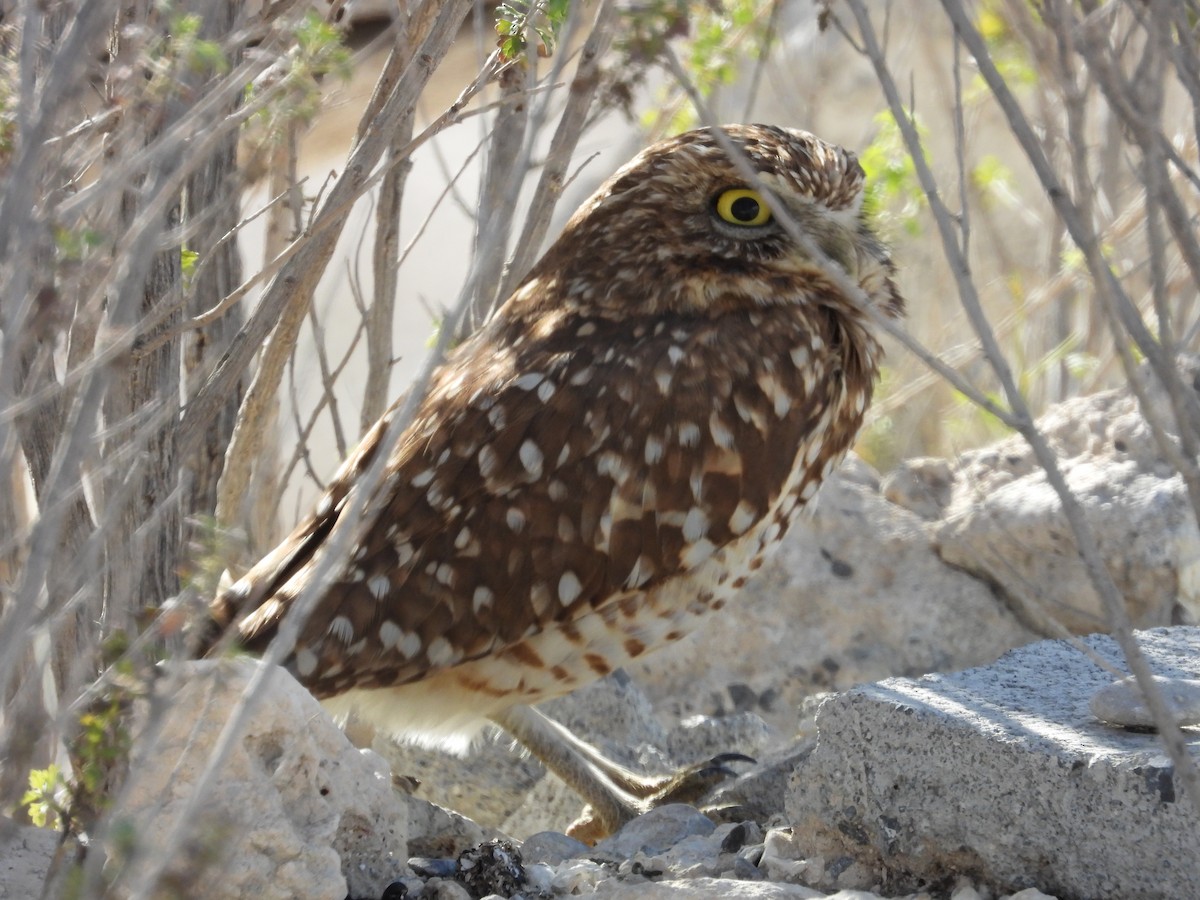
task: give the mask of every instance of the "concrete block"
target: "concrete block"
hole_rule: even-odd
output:
[[[901,891],[966,875],[1006,892],[1034,886],[1063,897],[1112,898],[1200,898],[1200,813],[1187,796],[1156,734],[1130,731],[1099,722],[1088,710],[1090,696],[1116,678],[1066,641],[1045,641],[1010,652],[991,665],[953,674],[881,681],[830,698],[817,713],[818,747],[793,775],[786,810],[809,859],[821,859],[823,888],[867,887],[839,882],[840,873],[856,872]],[[1178,627],[1139,632],[1138,638],[1156,674],[1187,678],[1200,676],[1200,627]],[[1082,641],[1120,672],[1126,671],[1121,651],[1109,636],[1093,635]],[[1190,753],[1200,760],[1200,733],[1188,731]]]

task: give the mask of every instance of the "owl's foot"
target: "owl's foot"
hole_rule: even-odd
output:
[[[584,799],[588,805],[581,817],[569,827],[567,834],[590,845],[619,829],[625,823],[655,807],[671,803],[697,804],[723,781],[737,774],[726,765],[731,762],[754,762],[753,758],[737,753],[726,753],[681,769],[670,776],[649,777],[641,775],[607,758],[559,724],[531,707],[516,706],[493,717],[495,721]]]
[[[606,820],[597,815],[595,806],[590,803],[579,817],[567,829],[567,834],[579,841],[592,845],[617,830],[629,820],[656,807],[674,803],[698,805],[720,784],[739,774],[725,764],[732,762],[755,763],[754,758],[738,753],[725,753],[682,768],[670,776],[654,777],[640,776],[598,754],[597,758],[615,771],[605,771],[614,783],[619,783],[621,809],[617,818]]]

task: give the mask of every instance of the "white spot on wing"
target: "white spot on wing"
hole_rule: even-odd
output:
[[[306,645],[297,649],[295,655],[295,666],[297,674],[302,677],[307,677],[313,674],[316,669],[318,662],[317,656]]]
[[[540,478],[543,468],[543,454],[536,444],[532,440],[526,439],[519,448],[518,455],[523,466],[531,478]]]
[[[696,567],[711,557],[716,549],[714,544],[706,539],[701,539],[687,547],[681,554],[681,560],[686,567],[691,568]]]
[[[561,605],[565,607],[570,605],[574,600],[578,598],[582,590],[582,586],[578,578],[573,571],[568,570],[560,577],[558,585],[558,594]]]
[[[406,657],[410,659],[415,657],[421,652],[422,644],[420,637],[414,632],[405,632],[396,648]]]
[[[526,523],[526,518],[524,513],[519,508],[511,507],[506,512],[506,522],[508,526],[512,531],[517,532],[521,531],[524,527]]]
[[[478,615],[483,608],[491,606],[494,601],[495,596],[492,590],[485,586],[477,586],[474,592],[472,599],[474,613]]]
[[[381,574],[372,577],[367,584],[368,589],[375,599],[381,601],[386,597],[390,590],[390,579],[385,575]]]
[[[608,476],[617,481],[622,481],[625,470],[624,459],[618,454],[611,451],[605,451],[596,458],[596,469],[598,474]]]
[[[538,386],[544,378],[543,374],[539,372],[533,372],[522,375],[514,381],[514,386],[519,389],[527,391],[532,390]]]
[[[692,507],[685,517],[682,529],[682,534],[686,542],[693,543],[702,539],[706,535],[709,523],[708,517],[704,510],[698,507]]]
[[[330,621],[327,630],[329,635],[344,644],[349,644],[352,642],[354,635],[353,625],[349,618],[342,616],[337,616]]]
[[[781,418],[791,409],[791,400],[776,377],[769,374],[761,374],[757,380],[759,387],[770,402],[777,417]]]
[[[650,560],[643,555],[638,558],[629,574],[624,582],[624,586],[629,589],[633,589],[641,587],[652,577],[653,571],[653,566]]]
[[[426,491],[425,498],[428,505],[432,508],[437,508],[445,502],[447,498],[437,483],[429,485]]]
[[[380,642],[386,650],[395,647],[399,643],[403,636],[403,630],[391,620],[387,620],[380,625],[378,633]]]
[[[653,465],[661,460],[664,450],[664,446],[662,440],[653,436],[646,438],[644,453],[645,462],[649,465]]]
[[[699,427],[694,423],[686,422],[679,425],[678,436],[680,446],[685,447],[695,447],[699,445],[701,433]]]
[[[764,546],[768,546],[775,543],[779,538],[781,529],[778,522],[774,521],[764,530],[761,541]]]
[[[461,658],[461,653],[445,638],[440,636],[431,641],[426,651],[426,655],[432,666],[450,666],[456,664]]]
[[[499,462],[497,455],[490,445],[486,445],[481,447],[478,453],[477,458],[480,473],[485,479],[495,472]]]
[[[756,521],[757,517],[756,511],[753,506],[744,500],[740,500],[729,520],[729,528],[736,535],[741,535]]]
[[[716,445],[724,449],[734,449],[734,435],[717,413],[713,412],[710,416],[709,423],[710,432]]]

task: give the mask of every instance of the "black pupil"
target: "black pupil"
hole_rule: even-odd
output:
[[[746,222],[753,221],[759,214],[760,210],[760,206],[758,201],[751,197],[742,196],[732,202],[730,210],[734,218],[742,222]]]

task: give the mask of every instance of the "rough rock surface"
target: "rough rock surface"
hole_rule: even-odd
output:
[[[16,900],[41,896],[52,858],[59,841],[59,835],[52,830],[20,825],[0,816],[0,898]]]
[[[1037,421],[1057,456],[1066,481],[1080,503],[1137,627],[1200,621],[1200,533],[1181,477],[1166,459],[1129,389],[1119,389],[1064,401]],[[949,500],[941,511],[936,541],[943,560],[996,584],[1022,621],[1045,636],[1059,636],[1058,624],[1079,635],[1107,629],[1107,618],[1079,557],[1059,500],[1023,439],[1015,437],[964,455],[954,470]],[[1171,422],[1165,397],[1152,381],[1148,389],[1151,409],[1159,422]],[[1185,385],[1200,384],[1200,357],[1181,362]]]
[[[1067,641],[1045,641],[1011,652],[990,666],[916,680],[890,679],[831,698],[819,709],[817,749],[795,771],[787,807],[799,858],[808,860],[805,882],[827,888],[868,886],[882,882],[900,890],[965,874],[995,888],[1013,890],[1034,886],[1072,898],[1200,898],[1200,815],[1186,797],[1156,734],[1123,730],[1098,721],[1088,709],[1091,695],[1113,682],[1113,675]],[[1176,627],[1139,633],[1139,642],[1156,674],[1193,679],[1200,673],[1200,628]],[[1083,642],[1115,669],[1123,669],[1123,658],[1113,638],[1096,634]],[[1190,731],[1188,745],[1200,763],[1200,736]]]
[[[274,670],[253,713],[207,794],[182,850],[175,850],[167,875],[173,883],[185,883],[203,868],[206,897],[294,900],[302,898],[376,897],[405,870],[408,811],[404,797],[393,789],[388,767],[375,753],[355,749],[309,693],[281,669]],[[168,831],[202,771],[228,717],[261,664],[253,659],[187,662],[171,672],[156,694],[163,699],[157,735],[145,730],[145,713],[133,733],[148,736],[136,741],[125,795],[117,816],[131,822],[143,862],[161,852],[156,844]]]

